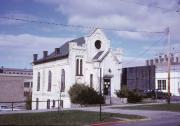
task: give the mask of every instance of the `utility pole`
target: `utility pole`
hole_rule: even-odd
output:
[[[99,88],[100,92],[100,122],[102,120],[101,117],[101,110],[102,112],[101,103],[101,94],[102,96],[101,89],[101,85],[102,81],[101,83],[102,79],[101,81],[102,73],[102,68],[100,66],[100,85],[99,86],[100,90]]]
[[[170,103],[170,96],[171,98],[170,89],[170,78],[171,64],[171,49],[170,36],[170,30],[168,26],[167,30],[168,44],[168,100],[167,101],[169,105]]]

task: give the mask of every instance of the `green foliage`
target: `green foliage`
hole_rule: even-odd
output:
[[[128,96],[128,90],[127,86],[124,86],[120,89],[122,90],[118,90],[114,93],[118,96],[117,97],[123,98],[127,98]]]
[[[142,96],[139,92],[138,94],[138,91],[134,90],[135,91],[128,91],[128,90],[127,86],[124,86],[120,89],[122,90],[118,90],[114,93],[116,93],[117,97],[123,98],[127,98],[129,103],[134,103],[141,102],[143,97]]]
[[[87,86],[83,84],[76,84],[74,85],[70,88],[70,89],[68,93],[69,93],[70,97],[72,103],[84,105],[89,104],[98,104],[100,103],[104,104],[104,97],[99,95],[98,92],[97,93],[94,89]]]
[[[129,91],[128,94],[128,103],[135,103],[143,101],[142,100],[142,95],[140,93],[132,91]]]
[[[154,90],[152,91],[146,92],[144,96],[142,97],[146,98],[159,99],[167,99],[168,98],[168,94],[169,93],[160,91]]]
[[[26,108],[27,110],[31,110],[32,104],[32,96],[33,95],[29,94],[26,100]]]

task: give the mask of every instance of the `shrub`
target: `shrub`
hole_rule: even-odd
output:
[[[29,95],[26,100],[26,108],[27,110],[31,110],[32,104],[32,97],[33,96]]]
[[[168,93],[167,92],[163,92],[160,90],[154,90],[146,92],[145,98],[159,99],[167,99],[168,97]]]
[[[134,103],[141,102],[142,101],[142,97],[139,93],[131,91],[129,91],[128,94],[128,103]]]
[[[97,93],[94,89],[87,86],[83,84],[76,84],[74,85],[70,88],[70,89],[68,93],[69,93],[70,97],[72,103],[84,105],[89,104],[98,104],[100,103],[104,104],[104,97],[99,95],[98,92]]]
[[[118,90],[114,93],[118,96],[117,97],[123,98],[127,98],[128,96],[128,90],[127,86],[123,86],[121,90]]]

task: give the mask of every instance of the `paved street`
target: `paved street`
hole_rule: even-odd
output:
[[[178,112],[159,111],[155,111],[141,110],[133,110],[117,109],[113,109],[110,107],[103,107],[102,110],[102,112],[120,113],[123,114],[131,114],[145,116],[148,118],[146,120],[136,121],[126,121],[122,123],[120,121],[120,124],[112,124],[112,126],[180,126],[180,113]],[[85,108],[78,108],[78,110],[91,111],[99,111],[99,107],[89,107]],[[115,107],[117,107],[116,105]]]

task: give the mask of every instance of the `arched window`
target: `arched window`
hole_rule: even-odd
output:
[[[79,59],[76,59],[76,76],[80,75],[79,74]]]
[[[40,89],[40,72],[38,72],[37,81],[37,91],[41,90]]]
[[[51,91],[52,78],[52,74],[50,70],[48,73],[48,91]]]
[[[61,92],[64,92],[65,88],[65,70],[63,68],[61,71]]]

